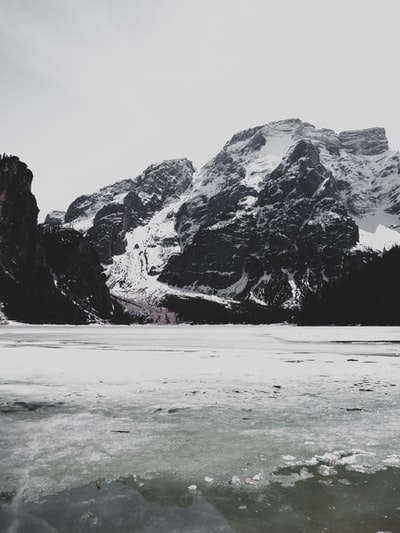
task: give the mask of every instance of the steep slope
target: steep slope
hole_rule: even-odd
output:
[[[66,323],[85,323],[102,319],[110,319],[120,312],[111,300],[97,256],[81,234],[67,229],[53,229],[37,225],[38,208],[34,197],[31,192],[32,172],[17,157],[3,156],[0,160],[0,302],[5,316],[10,319],[38,323],[43,322]]]
[[[311,125],[297,120],[288,120],[245,131],[234,136],[217,156],[198,173],[190,198],[181,205],[177,218],[177,231],[181,245],[181,253],[171,259],[159,279],[173,285],[232,298],[251,299],[271,306],[290,307],[298,305],[305,292],[340,274],[350,252],[359,241],[358,226],[362,227],[361,236],[366,242],[381,221],[395,225],[400,221],[396,213],[399,191],[399,154],[388,151],[384,129],[375,129],[337,134],[330,130],[318,130]],[[400,236],[393,228],[388,235],[396,242],[400,242]]]
[[[98,316],[105,319],[114,317],[114,305],[111,300],[109,292],[105,283],[105,278],[97,255],[94,249],[83,235],[75,230],[51,229],[45,226],[41,228],[43,236],[42,241],[46,262],[58,290],[78,304],[85,312],[87,316],[94,319]]]
[[[144,224],[168,202],[173,198],[178,198],[190,185],[194,171],[192,163],[186,159],[166,161],[151,165],[140,175],[133,180],[127,179],[101,189],[97,192],[77,198],[68,208],[65,215],[64,222],[68,226],[85,233],[96,249],[103,263],[110,263],[114,255],[122,254],[125,250],[125,234]]]
[[[179,298],[194,305],[200,297],[221,306],[236,306],[240,302],[275,311],[298,308],[308,290],[315,290],[328,280],[338,277],[351,265],[361,263],[368,247],[380,249],[400,242],[400,235],[397,230],[400,223],[400,154],[389,150],[384,130],[380,128],[336,133],[332,130],[319,129],[296,118],[272,123],[243,131],[233,136],[218,155],[196,173],[187,159],[162,163],[147,170],[137,180],[126,180],[73,203],[67,211],[66,221],[76,228],[83,228],[101,253],[110,289],[114,295],[143,307],[164,304],[179,312]]]
[[[160,298],[168,289],[157,282],[157,277],[171,255],[180,251],[175,229],[175,211],[191,185],[195,170],[191,162],[186,159],[174,159],[151,165],[144,172],[134,179],[126,180],[104,188],[90,195],[80,197],[71,204],[67,210],[65,217],[64,227],[72,227],[85,233],[97,250],[106,269],[107,281],[112,293],[131,314],[144,316],[159,322],[175,322],[175,316],[162,306]]]

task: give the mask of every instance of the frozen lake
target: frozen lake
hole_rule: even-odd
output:
[[[229,532],[393,532],[400,532],[400,328],[303,328],[291,326],[106,326],[74,327],[1,325],[0,331],[0,530],[12,533],[67,532]]]

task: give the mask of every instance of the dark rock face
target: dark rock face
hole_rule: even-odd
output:
[[[335,180],[329,171],[321,163],[318,148],[310,141],[300,140],[288,154],[285,160],[272,171],[257,194],[254,190],[244,186],[242,180],[244,172],[242,167],[224,152],[215,158],[208,168],[210,179],[223,175],[224,183],[221,191],[209,198],[196,197],[188,204],[183,204],[176,221],[183,246],[182,253],[170,260],[159,279],[173,285],[211,293],[233,295],[240,299],[256,298],[273,310],[297,303],[308,289],[322,284],[325,277],[336,275],[340,272],[344,255],[358,240],[358,229],[338,195]],[[253,208],[243,209],[244,200],[256,201]]]
[[[123,238],[121,234],[123,217],[124,213],[123,204],[107,204],[96,213],[92,227],[90,227],[86,235],[98,253],[101,262],[107,263],[113,255],[123,253],[124,249],[124,245]]]
[[[90,195],[82,195],[72,202],[68,208],[65,215],[65,223],[69,223],[83,216],[88,216],[93,215],[105,205],[109,203],[114,202],[116,197],[120,195],[124,195],[132,189],[132,179],[126,179],[101,189],[97,193]]]
[[[35,260],[36,252],[38,208],[34,197],[30,189],[33,177],[32,173],[25,164],[20,162],[17,157],[2,157],[0,161],[0,263],[4,271],[8,270],[17,277],[32,266]]]
[[[373,155],[377,155],[386,151],[389,147],[384,128],[370,128],[363,130],[356,130],[341,132],[339,135],[339,139],[343,148],[347,151],[354,154]]]
[[[162,207],[166,200],[179,197],[191,184],[193,175],[195,170],[192,163],[186,159],[176,159],[154,164],[149,167],[139,176],[135,179],[136,191],[142,200],[145,207],[148,212],[154,211]]]
[[[60,323],[85,323],[101,318],[110,320],[115,312],[96,254],[85,239],[78,233],[67,230],[55,229],[48,225],[37,226],[38,207],[30,189],[33,174],[17,157],[2,157],[0,163],[0,298],[5,315],[11,319],[35,323],[47,322]]]
[[[181,254],[173,257],[159,277],[160,281],[179,287],[185,287],[202,292],[209,292],[214,293],[218,290],[226,289],[239,280],[242,274],[243,266],[253,250],[253,240],[252,232],[254,228],[251,223],[251,219],[243,220],[218,230],[200,229]]]
[[[257,222],[258,242],[257,248],[262,251],[260,255],[263,271],[273,274],[271,280],[261,281],[253,291],[254,295],[268,303],[269,294],[273,294],[275,305],[281,300],[281,306],[290,294],[300,300],[310,287],[320,286],[326,278],[338,275],[347,251],[358,242],[358,227],[337,195],[335,182],[332,176],[320,162],[318,151],[310,142],[300,141],[289,155],[287,159],[272,172],[270,178],[260,192]],[[293,294],[294,286],[298,292],[297,296]]]
[[[43,246],[47,264],[53,277],[56,287],[64,294],[68,294],[69,298],[83,310],[87,316],[99,317],[105,319],[112,317],[113,307],[98,258],[97,254],[86,238],[81,234],[73,230],[60,229],[56,231],[41,228],[42,234]]]
[[[122,223],[121,228],[123,231],[125,233],[137,227],[143,223],[147,216],[154,213],[154,210],[150,210],[150,206],[145,206],[140,198],[136,192],[131,192],[127,194],[124,200],[122,216]]]

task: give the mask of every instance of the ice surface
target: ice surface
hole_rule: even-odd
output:
[[[135,490],[143,490],[156,480],[180,483],[184,490],[194,484],[202,495],[210,490],[240,491],[251,496],[278,483],[286,487],[315,480],[344,485],[355,476],[400,467],[399,440],[400,392],[400,330],[396,328],[302,328],[290,326],[98,326],[70,327],[5,325],[0,328],[1,377],[0,382],[0,494],[20,495],[22,503],[82,487],[99,479],[106,485],[127,477],[138,480]],[[16,496],[13,505],[20,505]]]

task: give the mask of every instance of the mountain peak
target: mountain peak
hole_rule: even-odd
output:
[[[250,128],[235,134],[216,156],[195,172],[192,163],[186,159],[171,159],[152,164],[134,179],[122,181],[76,200],[69,208],[65,221],[84,232],[95,247],[106,269],[108,283],[114,296],[140,303],[145,314],[148,305],[163,305],[163,296],[173,294],[179,299],[194,293],[202,297],[253,302],[265,309],[292,309],[299,305],[305,293],[340,275],[349,260],[365,247],[377,224],[384,224],[396,242],[400,242],[400,234],[387,226],[399,227],[400,205],[400,154],[389,151],[384,128],[373,128],[338,133],[331,129],[320,128],[297,118],[290,118]]]
[[[317,128],[312,124],[297,118],[290,118],[247,129],[233,135],[224,148],[230,150],[251,151],[258,150],[267,143],[274,149],[280,152],[283,146],[287,150],[289,145],[301,139],[308,139],[317,145],[326,147],[329,152],[336,154],[342,149],[356,155],[377,155],[389,150],[388,142],[384,128],[375,127],[359,130],[347,130],[338,134],[334,130],[325,128]],[[288,142],[282,144],[270,143],[275,139],[283,140],[284,136]]]
[[[271,136],[275,134],[293,133],[305,129],[303,128],[315,129],[315,126],[302,120],[297,118],[290,118],[272,122],[244,130],[234,134],[225,146],[231,146],[239,142],[248,140],[255,136],[258,132],[268,136]]]
[[[135,181],[135,186],[143,189],[143,193],[154,194],[156,188],[159,194],[165,197],[180,193],[188,187],[191,182],[193,174],[195,170],[192,162],[185,158],[180,159],[172,159],[152,164],[144,170],[142,174],[137,177]]]

